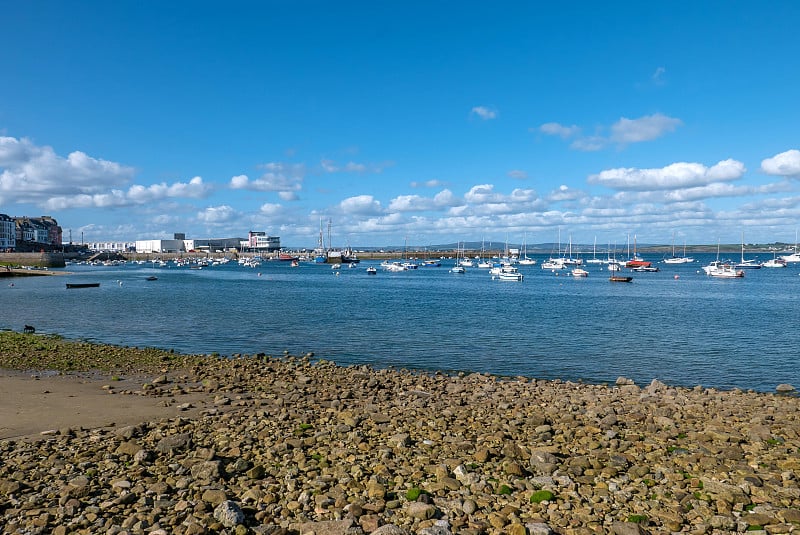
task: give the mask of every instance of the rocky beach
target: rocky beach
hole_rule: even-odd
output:
[[[313,355],[180,355],[166,351],[97,345],[54,337],[0,332],[0,416],[0,523],[3,533],[258,534],[445,534],[724,533],[792,533],[800,527],[800,401],[789,384],[769,393],[674,387],[656,381],[640,386],[622,377],[609,386],[475,374],[452,375],[360,366],[342,367]]]

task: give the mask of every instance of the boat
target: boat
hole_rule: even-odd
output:
[[[292,266],[290,267],[299,267],[299,260],[298,260],[294,259],[296,260],[292,260],[290,265]]]
[[[571,271],[573,277],[588,277],[588,271],[578,267],[572,269],[572,273]]]
[[[741,261],[735,265],[736,269],[759,269],[762,267],[761,263],[754,259],[745,260],[744,253],[744,239],[742,233],[741,257]]]
[[[634,246],[633,255],[625,264],[626,269],[627,268],[650,267],[653,263],[649,261],[646,261],[637,255],[636,240],[636,234],[634,237]]]
[[[158,277],[154,276],[149,276],[145,278],[145,280],[150,281],[154,281],[158,279]]]
[[[377,274],[377,270],[375,267],[371,266],[366,269],[366,273],[369,275],[375,275]]]
[[[628,276],[612,275],[609,279],[610,282],[624,282],[628,283],[632,282],[633,278],[633,277]]]
[[[798,251],[798,245],[797,230],[796,232],[796,236],[794,249],[793,253],[786,255],[782,255],[781,259],[788,263],[800,263],[800,251]]]
[[[736,269],[734,265],[726,262],[715,261],[702,268],[709,276],[720,278],[743,278],[745,273],[740,269]]]
[[[467,262],[465,258],[462,257],[462,250],[460,242],[457,244],[456,259],[455,264],[450,270],[451,273],[464,274],[466,270],[465,267],[472,267],[473,264],[471,262]]]
[[[588,264],[602,264],[603,262],[602,260],[597,258],[596,255],[596,235],[594,239],[593,251],[593,255],[591,259],[587,259],[586,262]]]
[[[641,272],[658,272],[659,268],[655,266],[649,265],[651,266],[641,266],[633,268],[632,267],[632,271]]]
[[[774,258],[763,263],[761,267],[768,268],[783,268],[787,267],[787,261],[781,257],[781,259],[774,255]]]
[[[385,261],[381,263],[381,267],[385,270],[395,272],[403,271],[407,271],[408,269],[402,262],[396,261]]]
[[[669,264],[677,264],[690,263],[694,262],[694,259],[686,256],[686,244],[684,243],[683,257],[679,257],[675,255],[675,250],[674,235],[673,233],[672,252],[672,256],[663,260],[664,263]]]
[[[298,260],[298,257],[295,255],[284,253],[279,253],[278,258],[276,258],[280,261],[289,261],[289,262]]]
[[[99,287],[100,283],[98,282],[96,283],[66,283],[66,288],[69,289],[88,288],[95,287]]]
[[[537,263],[535,259],[532,259],[527,256],[526,235],[524,233],[523,245],[522,258],[519,259],[518,262],[521,265],[534,265]]]
[[[492,279],[496,279],[506,281],[523,281],[523,274],[519,272],[518,268],[510,265],[503,265],[497,269],[492,267]]]

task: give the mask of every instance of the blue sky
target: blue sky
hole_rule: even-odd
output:
[[[529,2],[161,2],[27,1],[6,3],[0,10],[4,52],[0,56],[0,214],[54,216],[75,241],[136,240],[171,236],[176,231],[197,238],[245,236],[250,229],[280,236],[285,246],[315,246],[322,222],[332,221],[333,246],[425,245],[466,240],[549,242],[571,235],[573,242],[623,243],[635,233],[640,243],[724,243],[794,241],[800,218],[800,45],[795,35],[800,3],[784,2],[545,3]]]

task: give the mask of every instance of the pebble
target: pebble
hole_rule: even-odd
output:
[[[487,534],[549,535],[603,532],[624,535],[673,532],[700,533],[762,529],[767,533],[786,533],[800,522],[800,497],[795,474],[800,468],[800,400],[781,384],[774,394],[671,387],[655,380],[641,389],[623,376],[610,386],[468,374],[453,376],[335,364],[287,355],[281,358],[197,358],[182,369],[151,373],[151,395],[169,399],[173,388],[206,395],[192,405],[203,410],[135,426],[61,430],[24,440],[0,441],[0,505],[6,530],[24,533],[261,533],[275,535],[287,533],[406,535]]]

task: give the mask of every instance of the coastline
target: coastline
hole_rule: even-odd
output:
[[[211,357],[96,345],[5,333],[2,339],[3,393],[20,406],[40,406],[43,390],[63,397],[55,406],[76,419],[54,423],[42,421],[44,431],[0,442],[0,507],[8,532],[24,531],[136,533],[416,533],[643,533],[654,532],[721,533],[760,529],[767,533],[790,533],[800,525],[800,497],[795,474],[800,468],[800,398],[753,392],[671,387],[655,381],[643,387],[622,378],[613,386],[471,374],[452,376],[358,366],[342,367],[307,355]],[[34,362],[40,370],[63,368],[62,375],[14,371]],[[35,359],[25,358],[35,347],[45,347]],[[114,414],[111,400],[126,406]],[[29,386],[30,399],[16,387]]]

